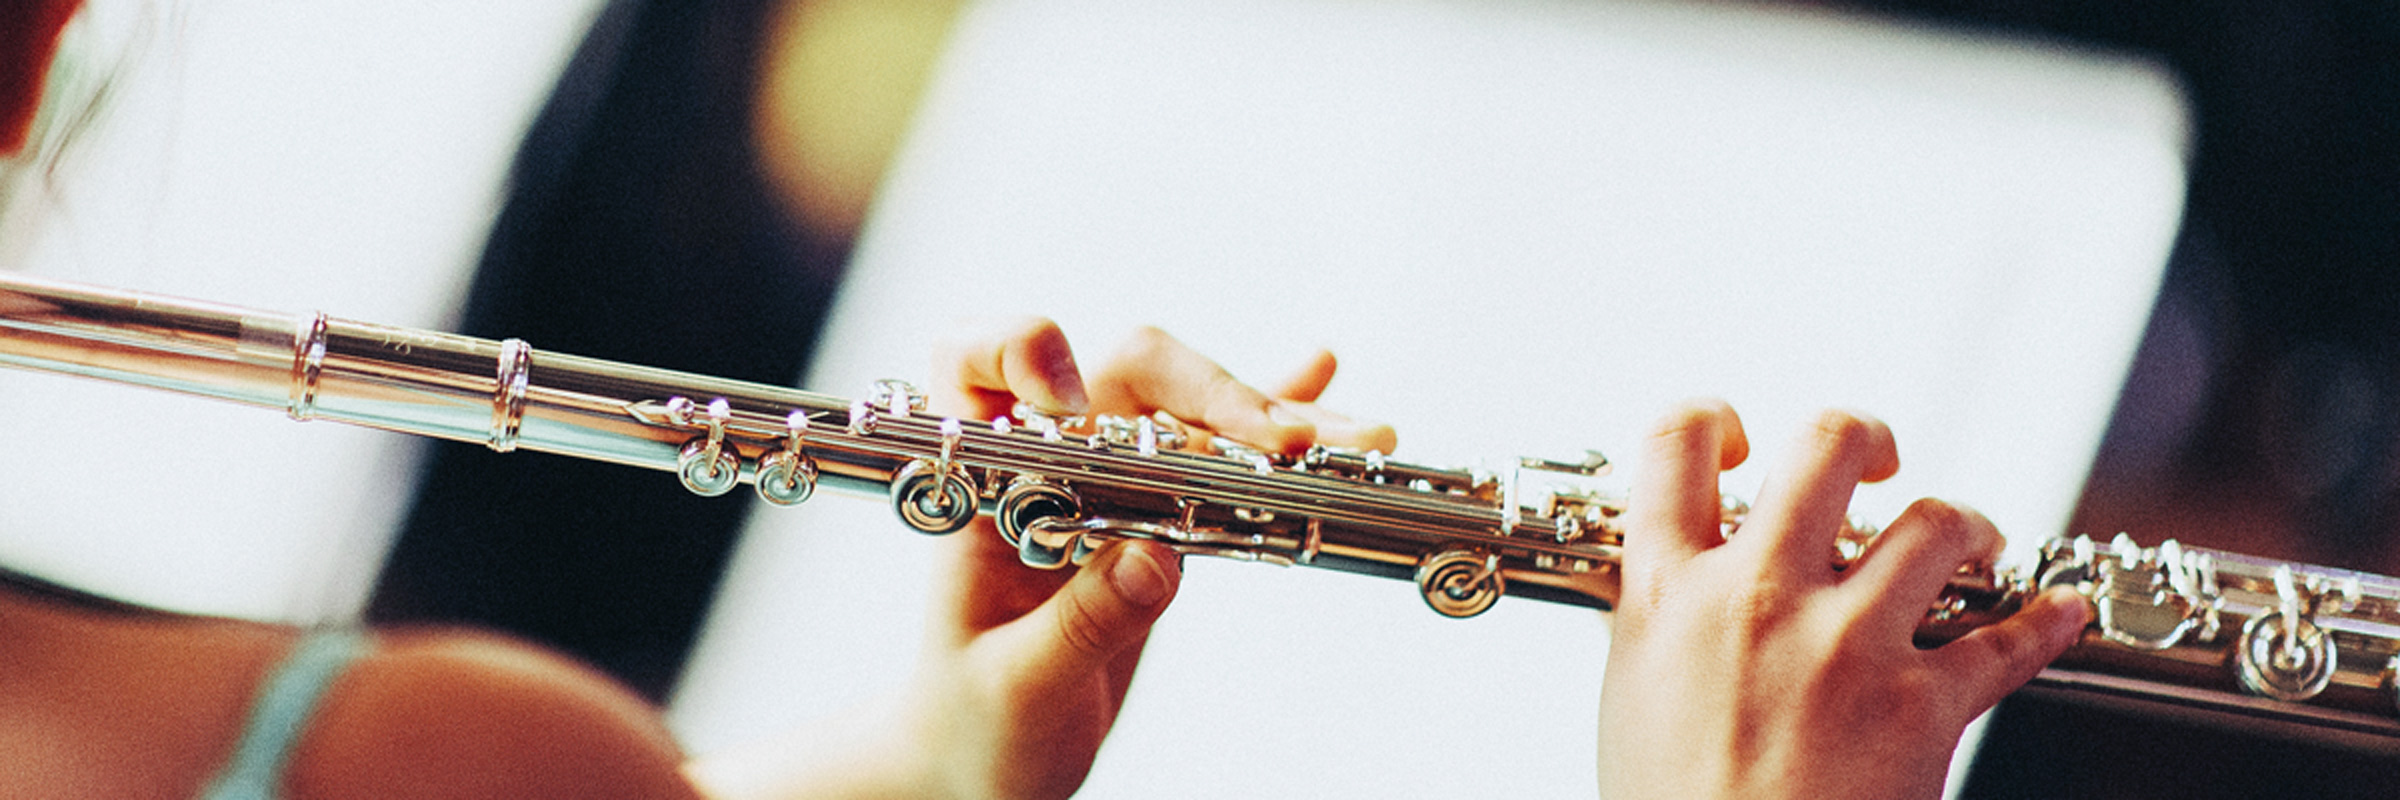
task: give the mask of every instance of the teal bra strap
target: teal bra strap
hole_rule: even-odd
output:
[[[354,660],[370,650],[367,636],[354,628],[322,629],[305,634],[258,695],[237,749],[223,771],[200,796],[201,800],[274,800],[291,751],[330,685]]]

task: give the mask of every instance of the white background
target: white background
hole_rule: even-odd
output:
[[[808,385],[851,394],[876,377],[917,376],[948,319],[995,312],[1049,314],[1097,361],[1132,324],[1157,323],[1256,382],[1272,382],[1318,345],[1345,358],[1326,402],[1398,425],[1403,459],[1448,464],[1599,448],[1625,459],[1652,416],[1681,396],[1723,395],[1745,414],[1762,465],[1816,408],[1849,405],[1888,419],[1902,443],[1902,477],[1861,497],[1858,512],[1878,522],[1928,493],[1976,504],[2025,547],[2065,525],[2153,295],[2180,207],[2185,123],[2173,84],[2146,63],[1790,8],[1630,2],[997,0],[969,15],[871,227]],[[1403,582],[1195,559],[1083,797],[1588,797],[1605,625],[1602,615],[1511,598],[1469,622],[1435,617]],[[702,750],[819,717],[896,685],[913,663],[929,543],[890,520],[883,503],[828,503],[756,516],[720,611],[674,711],[679,729]],[[1746,467],[1726,488],[1752,495],[1763,470]]]

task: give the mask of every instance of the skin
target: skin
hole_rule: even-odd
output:
[[[594,672],[534,648],[488,635],[432,631],[391,631],[378,634],[374,651],[339,678],[294,753],[284,790],[290,798],[695,797],[674,770],[681,760],[657,718],[639,699]],[[290,627],[105,608],[10,590],[0,591],[0,708],[9,709],[0,733],[0,796],[64,798],[192,797],[229,758],[257,688],[298,640]],[[520,757],[537,748],[544,758]]]
[[[1827,412],[1801,434],[1793,455],[1730,540],[1720,534],[1718,474],[1745,461],[1749,446],[1737,415],[1721,402],[1697,402],[1674,409],[1647,440],[1653,469],[1633,487],[1624,556],[1624,590],[1604,680],[1599,749],[1603,798],[1939,798],[1951,753],[1968,724],[2073,644],[2087,621],[2088,607],[2068,589],[2052,590],[2009,619],[1929,651],[1914,646],[1913,629],[1951,575],[1962,566],[1989,564],[2003,542],[1989,521],[1970,509],[1937,500],[1920,500],[1898,517],[1846,571],[1831,564],[1836,535],[1857,484],[1888,479],[1900,466],[1890,430],[1877,420],[1847,412]]]

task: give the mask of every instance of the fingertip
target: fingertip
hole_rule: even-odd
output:
[[[1073,414],[1087,413],[1090,403],[1077,362],[1065,334],[1053,320],[1036,318],[1027,321],[1012,341],[1016,346],[1010,349],[1019,354],[1029,385],[1005,387],[1027,395],[1036,407],[1046,412]]]
[[[1022,402],[1046,413],[1066,415],[1084,414],[1091,404],[1073,352],[1063,331],[1051,320],[1036,315],[972,320],[961,323],[935,347],[934,374],[949,376],[947,381],[934,387],[935,400],[943,411],[977,417],[1006,412],[1012,403]]]
[[[1179,561],[1164,547],[1155,543],[1132,541],[1123,544],[1115,561],[1108,566],[1107,578],[1111,589],[1127,604],[1140,609],[1154,609],[1164,606],[1172,597],[1179,585],[1181,575]]]
[[[1977,509],[1963,505],[1957,507],[1964,512],[1979,545],[1975,552],[1975,566],[1987,568],[1993,566],[2006,552],[2007,538],[1989,518]]]
[[[2080,641],[2091,617],[2088,602],[2070,587],[2054,587],[2028,601],[2018,612],[1994,624],[1975,630],[1935,651],[1936,667],[1944,673],[1959,676],[1966,690],[1959,693],[1960,720],[1973,718],[2037,676],[2041,671]]]
[[[1357,426],[1354,430],[1345,432],[1343,438],[1356,448],[1387,453],[1397,452],[1397,432],[1392,425],[1380,423],[1367,423]]]
[[[1338,361],[1330,349],[1318,348],[1305,359],[1300,367],[1293,372],[1273,393],[1279,399],[1303,402],[1313,402],[1318,399],[1329,384],[1338,368]]]
[[[1713,442],[1715,447],[1714,459],[1720,471],[1736,467],[1748,458],[1749,443],[1738,415],[1726,401],[1718,398],[1697,398],[1681,401],[1670,407],[1652,427],[1651,438],[1654,443],[1679,450]],[[1682,458],[1705,458],[1706,453],[1680,452]]]
[[[2093,612],[2090,601],[2072,587],[2058,585],[2037,596],[2037,602],[2043,605],[2045,639],[2055,644],[2053,652],[2062,652],[2080,638],[2082,631],[2092,622]]]
[[[1719,473],[1746,458],[1747,445],[1731,407],[1720,399],[1706,398],[1675,403],[1652,427],[1646,447],[1647,464],[1632,486],[1631,522],[1626,535],[1627,564],[1700,552],[1722,543],[1723,504],[1718,488]]]
[[[1718,420],[1720,440],[1719,467],[1720,471],[1734,469],[1746,461],[1750,452],[1750,444],[1738,413],[1727,403],[1721,400],[1714,400],[1714,411]]]
[[[1315,423],[1300,413],[1280,402],[1270,401],[1265,406],[1265,416],[1270,428],[1264,440],[1256,443],[1275,452],[1288,455],[1303,452],[1317,440],[1318,429]]]
[[[1901,465],[1895,437],[1888,424],[1876,417],[1863,413],[1853,412],[1866,424],[1869,435],[1869,445],[1872,449],[1869,463],[1859,479],[1865,483],[1876,483],[1895,477]]]

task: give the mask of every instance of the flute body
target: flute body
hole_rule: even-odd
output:
[[[1340,570],[1411,581],[1435,612],[1473,617],[1505,594],[1606,609],[1616,601],[1624,498],[1599,482],[1608,464],[1594,453],[1574,461],[1519,459],[1504,470],[1449,469],[1402,463],[1378,453],[1316,449],[1292,458],[1217,440],[1196,442],[1169,418],[1057,418],[1026,409],[993,420],[963,420],[926,414],[923,396],[901,381],[883,381],[858,400],[534,350],[519,340],[496,341],[305,314],[286,314],[0,274],[0,364],[159,388],[283,411],[295,420],[321,419],[514,450],[544,452],[672,472],[692,491],[714,496],[747,484],[772,504],[804,503],[819,488],[886,499],[906,525],[927,533],[951,533],[986,515],[1033,568],[1075,564],[1109,539],[1150,538],[1180,552]],[[2074,586],[2099,612],[2081,644],[2034,682],[2039,686],[2275,724],[2377,749],[2400,749],[2394,673],[2400,666],[2400,579],[2164,543],[2146,548],[2121,535],[2108,544],[2065,537],[2046,542],[2036,565],[1959,575],[1927,613],[1918,639],[1936,645],[2010,614],[2048,586]],[[1836,560],[1854,555],[1873,531],[1851,528]],[[1744,508],[1728,499],[1725,525],[1737,527]]]

